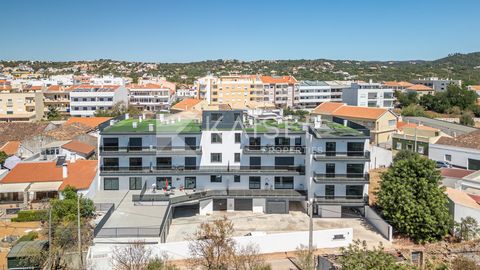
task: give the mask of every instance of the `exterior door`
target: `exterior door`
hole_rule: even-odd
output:
[[[326,148],[325,153],[326,151],[326,156],[335,156],[336,154],[336,142],[326,142]]]
[[[335,185],[326,185],[325,188],[325,198],[328,199],[334,199],[335,195]]]
[[[162,189],[167,188],[167,183],[171,188],[172,184],[172,177],[157,177],[156,179],[156,183],[157,189]]]
[[[227,199],[213,199],[213,211],[226,211],[227,209]]]
[[[195,189],[196,187],[196,177],[185,177],[185,181],[184,188],[187,189]]]
[[[325,176],[329,178],[334,178],[335,176],[335,163],[328,163],[327,162],[325,171],[326,175]]]
[[[266,213],[269,214],[284,214],[288,213],[288,205],[287,201],[279,200],[280,201],[268,200],[266,202]]]

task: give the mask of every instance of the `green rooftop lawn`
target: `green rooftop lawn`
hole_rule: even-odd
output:
[[[201,132],[201,125],[193,121],[189,120],[176,121],[175,123],[162,123],[158,120],[152,119],[143,120],[142,122],[139,122],[138,119],[127,119],[119,122],[112,126],[105,128],[104,132],[110,133],[135,132],[150,132],[148,129],[149,124],[154,124],[154,132],[180,132],[184,133],[189,132]],[[133,122],[137,122],[137,128],[133,128]]]
[[[280,124],[276,123],[278,122],[274,120],[264,120],[266,121],[261,121],[256,123],[255,122],[253,127],[247,127],[244,129],[248,132],[261,132],[259,133],[278,130],[285,131],[294,132],[298,132],[302,131],[302,124],[293,122],[284,121]]]
[[[359,131],[354,129],[337,123],[331,122],[327,122],[326,125],[332,130],[331,133],[332,135],[341,136],[360,136],[364,135],[363,133]]]

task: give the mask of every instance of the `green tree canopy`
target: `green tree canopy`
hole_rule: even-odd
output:
[[[75,187],[67,186],[62,193],[64,200],[54,199],[50,201],[52,209],[52,218],[53,222],[71,222],[76,220],[77,216],[77,200],[78,196]],[[89,218],[93,216],[94,212],[94,205],[93,201],[87,198],[80,198],[80,211],[81,217],[85,218]]]
[[[3,165],[5,161],[9,156],[3,151],[0,151],[0,164]]]
[[[427,242],[442,239],[448,232],[452,225],[447,205],[448,201],[443,189],[440,185],[441,177],[439,170],[436,169],[435,162],[415,153],[410,157],[398,160],[381,176],[380,188],[377,194],[377,203],[381,210],[383,215],[388,221],[398,232],[407,236],[417,242]]]

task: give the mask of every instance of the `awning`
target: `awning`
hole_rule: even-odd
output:
[[[28,191],[33,192],[41,192],[54,191],[58,191],[59,188],[62,183],[61,181],[56,181],[58,182],[40,182],[32,183]]]
[[[30,185],[30,183],[12,183],[10,184],[0,184],[0,193],[19,192],[24,192]]]

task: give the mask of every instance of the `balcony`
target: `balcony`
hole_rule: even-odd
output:
[[[305,167],[303,166],[288,165],[276,166],[259,166],[255,165],[249,166],[183,166],[133,166],[129,167],[109,166],[101,166],[100,169],[101,175],[135,174],[201,174],[206,175],[218,173],[229,174],[256,174],[260,175],[267,174],[298,175],[305,175]]]
[[[313,177],[314,182],[317,183],[323,184],[334,183],[347,183],[364,184],[368,184],[369,182],[369,175],[368,173],[362,174],[364,173],[352,173],[342,174],[328,173],[322,174],[314,172]]]
[[[295,146],[273,145],[260,146],[256,145],[247,145],[246,147],[245,145],[243,152],[246,154],[304,154],[305,152],[305,146]]]
[[[159,147],[151,145],[153,146],[100,146],[100,151],[103,156],[107,156],[127,154],[173,154],[171,155],[180,154],[201,154],[202,150],[201,146],[177,146]]]
[[[369,161],[370,159],[370,152],[368,151],[355,151],[341,152],[331,151],[323,152],[315,151],[313,156],[314,160],[319,161],[323,161],[328,160],[326,161],[335,160],[344,160],[349,161],[353,160],[360,161]]]
[[[319,195],[315,194],[315,203],[320,204],[328,204],[337,205],[339,204],[347,206],[362,206],[368,203],[368,196],[364,195],[356,195],[334,196],[329,196]]]

